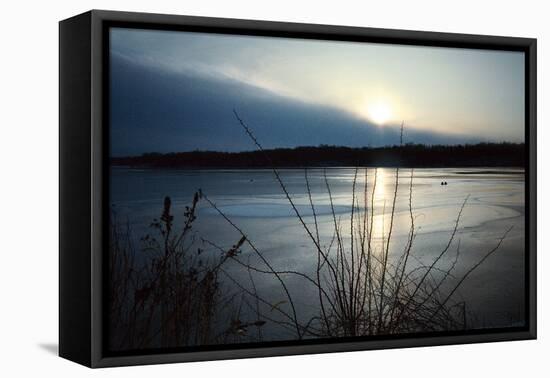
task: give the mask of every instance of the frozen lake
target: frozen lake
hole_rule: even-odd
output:
[[[459,258],[453,271],[454,276],[459,277],[494,247],[507,230],[512,227],[499,249],[468,277],[455,296],[467,304],[469,328],[522,326],[524,321],[524,268],[525,257],[524,174],[523,170],[503,168],[415,169],[411,186],[411,169],[400,168],[393,229],[389,260],[399,258],[407,240],[411,225],[409,206],[411,200],[416,235],[409,269],[430,264],[439,255],[449,239],[462,204],[466,201],[454,242],[436,266],[443,269],[454,262],[460,241]],[[176,226],[181,226],[185,206],[189,204],[198,188],[229,218],[244,231],[252,242],[279,271],[287,269],[313,274],[316,263],[315,248],[294,212],[271,170],[149,170],[114,167],[111,172],[111,204],[119,219],[128,222],[137,246],[140,237],[148,233],[152,219],[161,217],[164,196],[171,196]],[[334,235],[333,209],[342,231],[349,238],[351,208],[355,168],[332,168],[325,170],[333,201],[331,206],[323,169],[307,169],[318,226],[320,244],[327,247]],[[380,251],[388,231],[397,171],[392,168],[367,168],[367,199],[374,201],[373,216],[373,242]],[[241,236],[205,201],[200,201],[194,228],[196,235],[229,249]],[[280,175],[298,210],[310,229],[315,227],[303,169],[280,169]],[[318,311],[317,290],[300,277],[288,276],[288,286],[299,307],[299,313],[304,319]],[[281,289],[275,279],[256,272],[254,277],[257,291],[274,303],[285,299]],[[355,180],[358,211],[364,211],[365,168],[359,168]],[[249,281],[248,273],[236,264],[226,266],[243,285]],[[255,263],[255,255],[243,246],[241,259]],[[285,333],[266,327],[268,338],[285,338]]]

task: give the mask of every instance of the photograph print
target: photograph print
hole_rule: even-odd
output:
[[[108,33],[108,248],[106,252],[105,294],[106,349],[113,355],[299,344],[509,330],[527,327],[526,252],[525,52],[515,51],[290,38],[168,30],[110,27]]]

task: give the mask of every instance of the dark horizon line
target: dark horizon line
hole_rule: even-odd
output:
[[[374,166],[429,167],[518,167],[525,166],[525,143],[479,143],[468,145],[431,145],[411,144],[382,147],[366,147],[354,148],[323,145],[319,147],[301,147],[258,150],[243,152],[196,151],[173,153],[148,153],[132,157],[110,157],[110,166],[121,166],[159,168],[249,168],[294,167]]]
[[[398,149],[401,148],[420,147],[432,149],[443,148],[464,147],[462,148],[481,146],[524,146],[526,142],[520,142],[502,141],[500,142],[481,142],[446,144],[436,143],[436,144],[408,142],[402,145],[396,144],[389,144],[381,146],[370,146],[354,147],[342,145],[321,144],[317,145],[303,145],[291,147],[281,147],[263,148],[263,152],[287,151],[291,151],[313,149],[336,149],[361,151],[370,150]],[[182,154],[201,153],[226,154],[246,154],[260,152],[256,147],[251,149],[235,151],[231,151],[204,149],[199,149],[163,152],[153,151],[143,152],[137,155],[126,155],[110,156],[110,159],[124,159],[157,156],[169,156]]]

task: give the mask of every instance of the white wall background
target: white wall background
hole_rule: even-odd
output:
[[[57,335],[58,213],[58,21],[92,8],[331,24],[533,37],[538,38],[538,70],[539,195],[548,188],[549,178],[544,165],[550,162],[547,104],[549,100],[550,29],[545,1],[413,0],[348,1],[250,0],[179,0],[169,1],[117,0],[33,2],[20,0],[3,2],[0,38],[0,202],[0,375],[4,377],[31,376],[186,377],[291,377],[295,376],[336,377],[346,374],[369,376],[445,377],[490,376],[504,377],[543,376],[550,372],[550,329],[545,318],[549,313],[548,295],[550,267],[546,253],[550,243],[547,235],[550,207],[548,199],[539,197],[539,341],[532,341],[332,354],[95,370],[86,369],[56,356]]]

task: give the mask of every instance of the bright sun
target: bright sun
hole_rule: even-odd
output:
[[[391,108],[387,103],[383,102],[376,102],[369,105],[367,109],[367,114],[369,119],[375,123],[381,125],[389,121],[392,116],[392,112]]]

